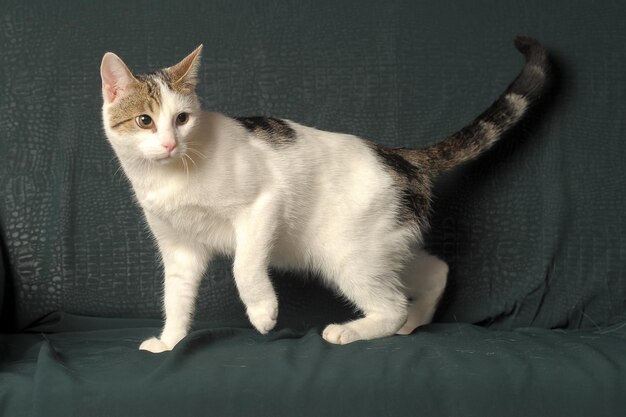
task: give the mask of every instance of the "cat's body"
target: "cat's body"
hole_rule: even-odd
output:
[[[420,249],[429,209],[431,182],[439,172],[480,154],[521,117],[545,80],[545,50],[535,41],[525,38],[518,40],[518,47],[526,53],[528,62],[523,72],[495,104],[468,127],[441,143],[422,150],[387,149],[351,135],[321,131],[289,121],[270,118],[232,118],[216,113],[202,112],[194,92],[199,49],[173,67],[151,75],[133,76],[119,58],[112,54],[105,55],[102,66],[104,104],[103,116],[106,133],[131,183],[161,252],[165,270],[165,326],[160,337],[145,341],[140,348],[155,352],[172,349],[188,332],[199,282],[210,259],[219,253],[234,256],[234,278],[252,324],[263,334],[274,327],[278,311],[277,299],[267,272],[269,267],[296,270],[312,270],[359,308],[364,317],[348,323],[328,325],[323,335],[326,340],[340,344],[412,331],[416,327],[429,322],[445,286],[447,266]]]

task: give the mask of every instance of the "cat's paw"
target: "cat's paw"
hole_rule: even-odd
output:
[[[250,321],[257,330],[262,334],[266,334],[275,327],[278,314],[278,304],[276,300],[266,301],[257,303],[248,307],[247,312]]]
[[[140,345],[139,349],[147,351],[154,353],[161,353],[166,351],[170,351],[172,348],[167,345],[158,338],[154,337],[145,341]]]
[[[344,345],[362,339],[360,335],[354,330],[347,325],[333,324],[329,324],[324,330],[322,335],[325,340],[331,343],[336,344]]]

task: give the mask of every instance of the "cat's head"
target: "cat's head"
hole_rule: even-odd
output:
[[[200,105],[195,91],[202,44],[176,65],[148,74],[134,75],[117,55],[109,52],[104,55],[101,65],[101,70],[103,101],[103,122],[108,138],[118,155],[137,160],[165,163],[181,158],[187,150],[194,127],[200,114]]]

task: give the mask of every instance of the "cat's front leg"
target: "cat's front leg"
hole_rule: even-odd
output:
[[[165,323],[160,337],[146,340],[140,345],[140,349],[156,353],[172,350],[176,344],[186,336],[190,327],[198,289],[200,282],[210,257],[210,253],[205,246],[187,239],[171,229],[167,224],[148,214],[146,216],[157,241],[164,267],[164,297]]]
[[[236,236],[236,247],[233,271],[240,297],[245,305],[248,317],[253,325],[263,335],[273,329],[276,323],[278,312],[278,303],[276,294],[268,275],[268,268],[270,252],[273,245],[277,223],[278,206],[271,194],[262,194],[252,206],[242,212],[234,223]]]

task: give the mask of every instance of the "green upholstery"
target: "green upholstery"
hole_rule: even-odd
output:
[[[442,2],[373,1],[212,2],[195,0],[158,6],[149,1],[62,2],[6,0],[0,12],[0,329],[0,416],[88,416],[311,415],[616,416],[626,411],[626,232],[626,144],[624,137],[625,4],[559,0]],[[205,108],[234,115],[273,115],[324,129],[353,133],[393,147],[430,145],[473,119],[505,89],[524,62],[511,43],[518,33],[536,37],[550,49],[554,70],[553,88],[525,122],[480,159],[451,172],[437,182],[431,228],[425,239],[427,247],[450,264],[449,284],[433,324],[408,335],[338,347],[324,343],[319,334],[324,324],[354,315],[349,306],[314,281],[286,273],[274,273],[281,304],[278,329],[265,337],[252,331],[232,281],[229,259],[212,264],[200,291],[196,330],[171,353],[154,355],[135,350],[140,341],[159,332],[161,271],[153,243],[101,127],[99,63],[105,50],[115,51],[139,73],[175,63],[200,43],[205,45],[198,89]]]
[[[4,324],[6,322],[2,320],[5,309],[4,299],[9,297],[6,296],[7,288],[9,284],[9,279],[8,281],[4,262],[4,258],[2,245],[0,243],[0,323]],[[2,327],[0,324],[0,330]]]
[[[467,324],[435,324],[410,337],[396,337],[338,347],[327,344],[319,335],[320,328],[300,332],[284,329],[263,337],[249,329],[213,326],[196,330],[168,355],[152,355],[136,350],[137,343],[153,333],[140,322],[118,319],[114,329],[97,328],[100,323],[79,318],[65,317],[66,324],[74,331],[49,335],[26,334],[12,337],[4,346],[6,358],[2,368],[4,398],[0,406],[0,414],[14,417],[29,416],[63,417],[72,416],[323,416],[437,416],[442,415],[476,417],[495,416],[614,416],[622,415],[626,380],[622,375],[626,365],[626,326],[616,326],[598,330],[564,332],[538,329],[521,329],[515,332],[495,331]]]

